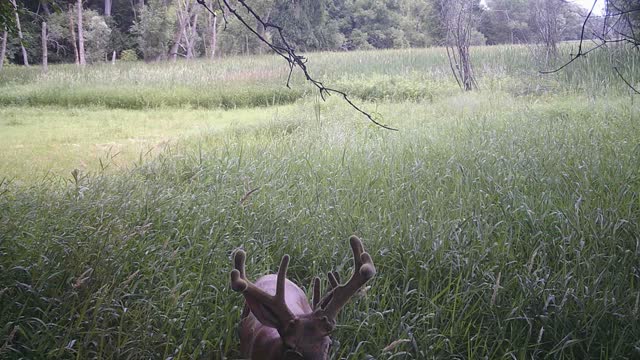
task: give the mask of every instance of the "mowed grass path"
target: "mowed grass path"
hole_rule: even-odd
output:
[[[64,185],[49,178],[34,183],[2,181],[0,189],[0,356],[8,358],[239,358],[236,329],[243,300],[229,288],[230,253],[239,246],[247,251],[250,278],[275,271],[283,253],[291,254],[290,278],[306,289],[314,276],[336,268],[345,279],[352,268],[347,239],[353,233],[361,236],[379,271],[369,290],[341,313],[332,354],[334,359],[525,358],[637,358],[640,354],[640,108],[624,87],[606,83],[611,92],[587,92],[555,80],[533,83],[529,76],[485,72],[490,88],[464,95],[443,79],[425,85],[435,96],[417,96],[407,101],[383,96],[375,103],[365,103],[402,131],[389,133],[368,123],[337,99],[322,104],[309,99],[290,105],[268,120],[248,127],[192,133],[176,145],[122,171],[89,173],[82,171]],[[374,71],[371,78],[394,90],[393,79]],[[409,77],[406,89],[415,89],[421,81]],[[497,61],[486,68],[505,68]],[[257,108],[268,117],[271,108]]]

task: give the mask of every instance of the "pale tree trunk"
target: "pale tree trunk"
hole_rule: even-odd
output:
[[[178,2],[177,15],[178,21],[176,25],[177,26],[175,34],[174,33],[173,43],[169,51],[169,57],[173,62],[177,61],[178,51],[183,38],[188,45],[189,38],[188,40],[189,35],[187,32],[187,28],[190,24],[191,12],[193,7],[190,0],[179,0]]]
[[[15,0],[10,0],[11,4],[13,5],[16,19],[16,27],[18,31],[18,35],[19,37],[23,60],[24,65],[29,66],[28,58],[26,50],[23,43],[23,34],[21,28],[20,22],[17,5]]]
[[[257,21],[256,26],[256,30],[259,36],[263,38],[265,38],[266,34],[266,29],[264,25],[259,21]],[[258,53],[262,54],[266,49],[267,51],[267,45],[261,42],[259,42],[258,49]],[[262,20],[266,23],[270,22],[269,21],[270,15],[270,9],[265,16],[263,16]]]
[[[111,16],[112,6],[112,0],[104,0],[104,15],[105,17],[109,17]]]
[[[6,49],[8,34],[9,33],[5,30],[3,33],[2,41],[0,51],[0,70],[2,70],[3,65],[6,53]]]
[[[42,31],[41,35],[42,41],[42,64],[43,72],[47,73],[48,69],[48,57],[47,36],[47,24],[46,22],[42,22]]]
[[[78,28],[78,41],[79,63],[81,65],[86,65],[85,52],[84,44],[83,27],[83,11],[82,0],[77,1],[78,22],[77,26]]]
[[[79,65],[79,55],[75,30],[76,32],[73,17],[73,6],[69,4],[69,27],[72,40],[73,44],[74,54],[74,61],[76,65]]]
[[[183,1],[178,0],[178,7],[176,12],[178,20],[177,25],[176,32],[174,33],[173,42],[171,47],[169,51],[169,57],[173,62],[177,61],[177,55],[180,43],[182,39],[185,29],[185,22],[183,12],[181,5],[184,5]]]
[[[217,17],[214,13],[209,17],[211,18],[212,16],[211,37],[211,42],[210,59],[213,60],[215,59],[215,55],[217,46]]]
[[[175,34],[174,33],[173,43],[169,51],[169,57],[173,62],[177,61],[177,57],[178,49],[184,33],[184,28],[180,19],[177,25],[178,27]]]
[[[186,59],[193,59],[195,56],[195,46],[197,34],[197,25],[198,13],[196,12],[191,19],[190,23],[188,24],[189,32],[185,37],[186,49]]]

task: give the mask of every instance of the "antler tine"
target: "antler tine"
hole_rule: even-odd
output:
[[[234,255],[234,269],[230,272],[231,282],[231,286],[234,291],[243,293],[246,298],[250,298],[260,303],[270,304],[271,308],[275,309],[275,314],[280,322],[286,322],[293,318],[293,315],[286,304],[285,299],[285,282],[289,259],[289,255],[284,255],[281,261],[277,277],[276,290],[276,295],[271,295],[259,288],[246,278],[245,267],[246,253],[242,250],[237,250]]]
[[[375,275],[376,271],[370,255],[365,252],[361,240],[355,236],[351,236],[350,243],[354,258],[354,270],[353,274],[347,283],[333,288],[322,300],[319,305],[323,309],[326,316],[334,322],[338,313],[355,293],[369,280]]]
[[[245,268],[245,264],[246,254],[243,250],[239,249],[234,252],[234,268],[231,273],[231,285],[233,290],[238,292],[242,292],[246,290],[248,283],[246,279]]]
[[[339,286],[339,276],[337,272],[329,272],[328,274],[327,272],[329,282],[330,284],[330,289],[337,288],[335,287]]]
[[[290,258],[286,253],[281,260],[277,277],[277,284],[275,298],[278,301],[284,303],[285,295],[285,289],[284,291],[287,270]]]

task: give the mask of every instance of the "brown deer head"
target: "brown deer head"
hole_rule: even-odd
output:
[[[315,277],[313,283],[312,306],[308,303],[306,295],[299,287],[285,277],[290,257],[286,254],[282,259],[277,275],[265,275],[253,283],[246,278],[245,269],[246,253],[242,250],[237,250],[234,255],[234,268],[231,272],[231,286],[234,291],[240,292],[245,296],[246,304],[240,326],[241,350],[243,354],[253,360],[299,359],[312,360],[327,360],[331,341],[329,336],[336,326],[336,317],[340,310],[376,272],[373,262],[369,254],[365,252],[361,240],[353,235],[350,240],[355,265],[353,274],[346,284],[339,284],[339,278],[336,272],[327,273],[330,285],[324,296],[320,297],[320,279]]]

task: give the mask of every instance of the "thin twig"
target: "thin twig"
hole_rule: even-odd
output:
[[[540,71],[541,74],[549,74],[558,72],[566,67],[582,56],[587,54],[582,52],[582,48],[583,44],[585,31],[588,21],[592,14],[597,3],[597,0],[594,0],[593,4],[582,25],[578,51],[570,60],[558,68],[554,70],[548,71]]]
[[[639,92],[633,85],[629,83],[625,77],[620,73],[617,67],[612,68],[614,69],[617,74],[627,86],[633,90],[636,94],[640,94],[640,90]]]

